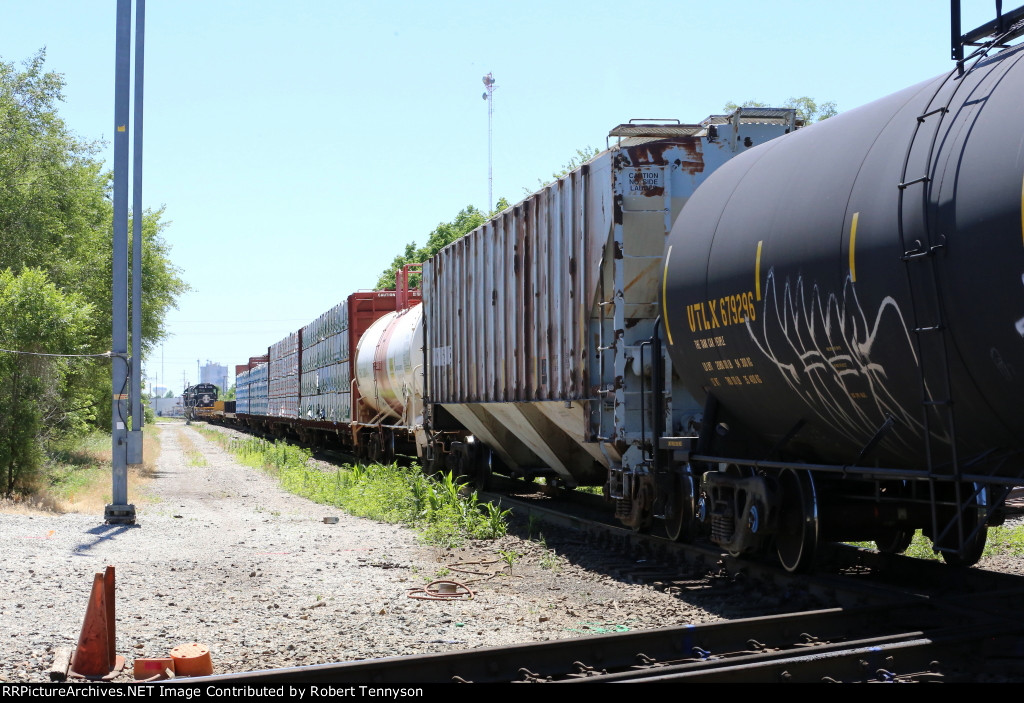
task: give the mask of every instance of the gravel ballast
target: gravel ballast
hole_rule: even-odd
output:
[[[243,465],[193,428],[179,423],[161,423],[161,457],[143,500],[135,496],[138,526],[103,525],[102,514],[0,514],[4,559],[0,627],[6,657],[0,658],[0,682],[46,681],[56,648],[76,647],[94,574],[113,564],[116,574],[116,652],[128,661],[120,680],[129,680],[134,658],[167,656],[172,648],[192,641],[209,646],[216,674],[418,653],[437,652],[716,620],[717,616],[660,591],[585,570],[561,558],[536,541],[507,537],[446,551],[423,544],[412,530],[351,516],[282,491],[271,477]],[[435,579],[461,581],[475,591],[474,598],[442,601],[417,599],[416,591]],[[187,457],[182,446],[194,445],[205,461]],[[516,552],[511,574],[500,552]],[[325,524],[324,517],[338,517],[337,524]]]

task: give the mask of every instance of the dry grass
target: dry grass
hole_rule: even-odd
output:
[[[33,495],[26,497],[18,497],[14,499],[8,499],[0,498],[0,513],[36,515],[60,513],[67,512],[60,501],[45,493],[40,495]]]
[[[79,444],[61,451],[47,468],[45,476],[40,479],[40,486],[27,496],[21,496],[13,500],[0,500],[0,512],[19,514],[48,514],[73,512],[87,514],[102,514],[106,505],[112,503],[112,476],[110,436],[97,434],[83,439]],[[149,424],[143,431],[143,465],[128,467],[128,489],[129,501],[136,505],[154,501],[153,497],[148,494],[147,487],[154,477],[160,453],[159,428]]]
[[[204,453],[198,449],[188,436],[183,434],[179,438],[179,445],[190,466],[206,466],[207,462]]]

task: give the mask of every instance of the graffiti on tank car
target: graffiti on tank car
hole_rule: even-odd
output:
[[[993,347],[989,351],[990,357],[994,366],[1007,382],[1013,382],[1015,375],[1013,367],[1005,362],[1001,354],[997,348]]]
[[[863,309],[857,297],[856,286],[847,275],[841,294],[825,293],[815,284],[807,284],[802,277],[780,284],[771,268],[767,276],[759,322],[746,324],[751,340],[780,373],[786,383],[826,423],[854,443],[864,443],[891,416],[907,432],[891,433],[882,442],[893,449],[917,448],[910,441],[923,436],[924,429],[919,417],[899,404],[890,389],[891,380],[919,374],[920,370],[911,335],[899,305],[891,296],[884,297],[873,316]],[[947,437],[936,435],[940,441],[949,441]],[[884,339],[884,348],[874,346]]]
[[[1015,326],[1017,333],[1022,337],[1024,337],[1024,317],[1016,321]],[[1024,283],[1024,274],[1022,274],[1022,283]]]

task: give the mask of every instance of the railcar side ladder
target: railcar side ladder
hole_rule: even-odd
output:
[[[975,491],[966,495],[961,480],[961,466],[958,454],[955,410],[950,373],[950,355],[946,313],[939,283],[940,273],[937,258],[949,255],[945,233],[934,232],[931,196],[935,171],[935,150],[941,127],[960,82],[954,78],[955,71],[947,76],[932,96],[924,112],[918,116],[904,159],[898,190],[898,230],[911,302],[915,351],[918,358],[922,412],[922,431],[928,473],[933,542],[940,551],[959,552],[979,528],[964,522],[964,510],[979,499]],[[907,191],[919,189],[920,215],[906,212]],[[947,502],[952,497],[958,508],[952,511],[953,519],[947,523],[941,516],[937,498]],[[907,228],[919,216],[919,237],[908,243]],[[953,483],[952,496],[939,489],[939,480]]]

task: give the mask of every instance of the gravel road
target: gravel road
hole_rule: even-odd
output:
[[[6,655],[0,659],[0,681],[46,681],[55,648],[77,645],[93,574],[112,564],[116,571],[116,651],[129,661],[121,680],[129,680],[134,658],[166,656],[177,645],[198,641],[210,648],[215,674],[545,640],[625,629],[642,629],[715,620],[717,616],[660,591],[586,571],[533,542],[510,537],[447,551],[423,545],[411,530],[354,517],[283,492],[265,474],[237,464],[231,456],[190,427],[171,423],[160,425],[162,449],[157,472],[142,498],[129,496],[137,505],[138,526],[104,526],[101,514],[0,514],[0,542],[4,547],[0,608],[0,638]],[[444,601],[420,600],[409,595],[438,577],[468,582],[477,593],[473,599]],[[510,576],[499,550],[520,552]],[[205,457],[205,466],[185,455],[190,443]],[[339,517],[338,524],[324,524],[326,516]]]

